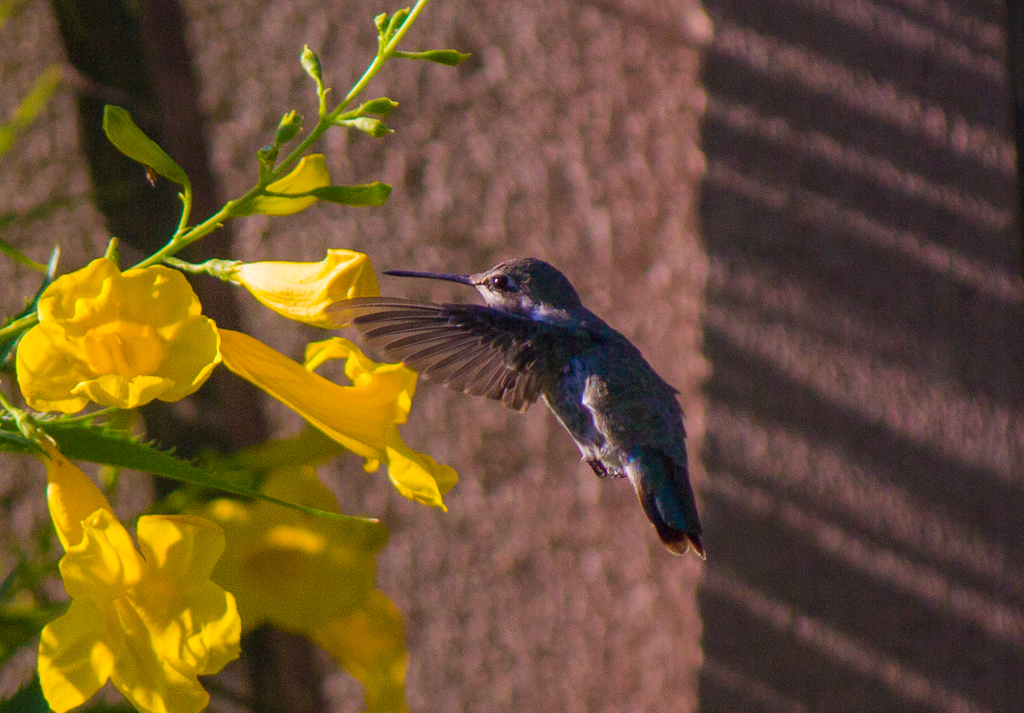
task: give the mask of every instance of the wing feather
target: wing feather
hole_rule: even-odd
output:
[[[538,398],[543,388],[543,377],[549,365],[566,356],[573,333],[567,328],[533,321],[520,315],[510,314],[479,305],[431,304],[392,298],[374,297],[342,301],[329,308],[338,326],[352,324],[360,330],[366,342],[381,349],[388,358],[402,361],[428,379],[436,380],[455,390],[498,400],[510,408],[523,411]]]

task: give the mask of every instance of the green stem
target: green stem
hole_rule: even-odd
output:
[[[10,403],[2,389],[0,389],[0,406],[17,420],[23,412],[19,409],[15,407]]]
[[[325,116],[320,116],[317,124],[306,138],[266,176],[249,191],[239,198],[228,202],[216,213],[182,234],[190,205],[190,195],[177,235],[163,248],[133,267],[140,268],[157,264],[212,232],[231,216],[232,207],[264,193],[266,186],[274,182],[300,158],[314,141],[318,139],[333,125],[335,120],[367,85],[393,53],[429,0],[418,0],[402,26],[385,46],[379,50],[377,55],[361,77],[338,106]]]
[[[60,424],[88,421],[111,415],[121,410],[116,407],[108,407],[99,410],[77,416],[60,418]]]
[[[32,313],[14,321],[0,330],[0,341],[4,340],[10,335],[28,328],[35,325],[38,321],[38,312],[32,312]]]
[[[31,418],[27,412],[14,406],[10,402],[1,388],[0,391],[0,408],[8,412],[15,420],[21,433],[26,437],[34,441],[38,441],[39,435],[32,422]]]
[[[182,215],[177,229],[175,233],[175,238],[179,237],[185,233],[187,228],[192,206],[192,193],[190,185],[185,185],[181,197],[183,204]]]

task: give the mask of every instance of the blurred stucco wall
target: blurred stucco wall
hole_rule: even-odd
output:
[[[540,407],[523,416],[423,384],[405,438],[461,472],[446,514],[410,504],[352,459],[326,470],[347,511],[383,515],[394,535],[380,565],[380,582],[408,617],[410,706],[417,711],[1011,711],[1024,701],[1024,380],[1024,297],[1001,2],[942,0],[709,0],[714,38],[696,4],[616,1],[471,3],[434,0],[409,37],[409,47],[454,46],[475,56],[458,69],[419,65],[387,69],[369,90],[402,102],[385,141],[337,131],[321,145],[337,181],[387,180],[396,190],[384,209],[316,208],[289,218],[251,218],[235,223],[235,258],[319,259],[327,246],[368,251],[377,267],[475,271],[514,255],[538,255],[562,267],[592,308],[637,342],[654,366],[683,392],[695,479],[703,491],[708,565],[664,553],[625,483],[599,482],[580,461],[570,440]],[[227,196],[250,186],[254,154],[286,109],[313,112],[310,87],[296,60],[304,42],[319,51],[330,83],[341,91],[359,76],[376,41],[369,18],[393,7],[377,2],[186,2],[184,6],[216,172]],[[87,188],[68,91],[0,164],[0,213]],[[8,112],[42,66],[61,59],[46,3],[32,2],[3,32],[1,109]],[[56,234],[79,265],[102,247],[103,226],[88,204],[4,229],[4,238],[42,259]],[[294,327],[245,299],[246,329],[294,357],[320,332]],[[384,294],[471,299],[455,287],[381,278]],[[338,710],[356,710],[355,689],[336,679],[331,687]],[[296,417],[268,403],[278,433],[295,430]],[[3,295],[6,310],[17,307],[20,293]],[[25,277],[3,262],[4,277]]]
[[[704,97],[697,85],[700,58],[694,42],[707,25],[695,2],[620,9],[559,2],[474,3],[434,1],[408,37],[408,47],[455,47],[474,56],[458,69],[413,64],[386,69],[367,97],[385,94],[402,104],[388,122],[398,133],[383,141],[337,131],[325,143],[328,164],[337,180],[384,180],[396,186],[386,210],[311,210],[287,220],[249,220],[237,228],[236,255],[243,258],[319,257],[327,245],[369,252],[378,269],[409,268],[470,272],[513,256],[536,255],[561,266],[594,309],[637,341],[666,378],[683,390],[695,450],[698,454],[703,415],[696,389],[705,367],[699,353],[701,299],[707,266],[696,236],[696,197],[704,162],[695,142]],[[625,482],[600,482],[580,463],[576,447],[542,407],[517,415],[492,404],[422,385],[406,433],[409,442],[457,468],[463,480],[447,499],[450,512],[428,511],[397,496],[379,474],[367,477],[352,458],[336,474],[346,510],[382,513],[394,536],[380,563],[380,582],[408,616],[410,705],[419,710],[473,711],[694,710],[701,627],[695,600],[698,561],[665,554]],[[392,6],[379,2],[185,2],[204,106],[211,119],[214,165],[231,196],[251,183],[253,149],[265,142],[284,109],[313,110],[309,79],[295,70],[303,42],[318,50],[330,83],[340,90],[357,79],[377,43],[370,17]],[[258,335],[293,355],[312,336],[253,306],[246,315]],[[383,277],[384,294],[473,299],[448,288]]]
[[[627,6],[532,2],[483,4],[434,0],[407,39],[409,47],[456,47],[474,56],[458,70],[411,62],[386,69],[366,96],[388,95],[402,104],[388,122],[398,133],[382,141],[337,130],[321,145],[337,182],[387,181],[396,187],[385,209],[317,208],[287,219],[252,218],[235,223],[235,258],[320,259],[326,247],[350,247],[368,252],[378,267],[477,271],[508,257],[534,255],[562,267],[592,308],[636,341],[663,376],[682,390],[693,451],[693,479],[704,480],[698,459],[704,417],[697,386],[707,370],[699,351],[701,300],[708,267],[696,235],[696,198],[704,163],[696,142],[704,97],[697,84],[701,44],[710,30],[696,2]],[[382,473],[366,475],[355,457],[324,471],[341,493],[345,511],[381,515],[392,530],[392,542],[380,559],[380,583],[406,614],[410,653],[409,698],[412,709],[457,711],[694,710],[702,631],[696,601],[699,561],[671,556],[663,550],[627,482],[598,482],[554,419],[540,406],[521,416],[497,405],[422,385],[405,435],[408,443],[458,468],[463,481],[447,498],[449,513],[429,510],[398,497]],[[303,43],[318,50],[329,82],[340,95],[363,71],[377,45],[372,16],[395,7],[381,2],[231,2],[183,2],[216,171],[226,195],[236,195],[252,184],[255,149],[267,142],[282,112],[315,112],[311,83],[297,63]],[[291,325],[243,297],[245,328],[295,358],[320,332]],[[448,299],[457,295],[442,287],[384,278],[384,293]],[[299,427],[294,416],[270,404],[279,434]],[[334,681],[338,710],[353,710],[353,688]],[[48,111],[47,121],[67,121],[67,106]],[[58,52],[41,37],[34,52]],[[59,166],[66,156],[47,154],[48,166]],[[74,140],[74,127],[63,123],[64,136]],[[27,233],[16,244],[33,245]],[[44,3],[31,10],[44,18]]]
[[[701,201],[702,235],[709,259],[704,351],[711,364],[706,448],[708,540],[720,548],[709,562],[700,598],[705,634],[700,706],[707,711],[1011,711],[1024,707],[1024,308],[1015,156],[1006,69],[1005,4],[993,1],[780,0],[775,2],[707,1],[716,36],[706,55],[702,80],[709,97],[700,139],[708,160]]]

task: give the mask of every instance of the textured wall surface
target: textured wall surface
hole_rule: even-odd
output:
[[[704,162],[695,142],[704,97],[696,84],[701,64],[688,27],[700,30],[703,18],[695,4],[623,8],[552,2],[433,2],[408,37],[408,47],[454,46],[474,56],[458,69],[420,65],[387,68],[368,95],[386,94],[402,104],[388,122],[398,132],[384,141],[338,131],[326,141],[327,162],[337,180],[386,180],[396,188],[385,210],[311,210],[286,220],[251,219],[237,229],[239,257],[318,257],[326,246],[353,247],[370,253],[377,267],[473,272],[513,256],[536,255],[561,266],[593,309],[632,338],[667,379],[683,390],[694,453],[698,454],[703,414],[696,390],[705,368],[699,352],[700,310],[707,265],[696,236],[696,197]],[[405,433],[409,442],[457,468],[463,480],[447,499],[450,513],[430,512],[397,496],[380,474],[366,477],[353,458],[337,476],[347,510],[383,513],[394,535],[379,567],[382,585],[408,616],[410,703],[414,709],[456,711],[693,711],[701,631],[695,597],[698,561],[665,553],[626,482],[599,482],[580,460],[575,445],[541,406],[523,415],[423,384]],[[312,110],[309,79],[295,70],[303,42],[317,49],[330,83],[341,90],[359,76],[376,41],[371,16],[391,6],[378,2],[185,3],[210,126],[215,164],[231,196],[252,181],[252,157],[285,109]],[[248,313],[257,334],[293,354],[312,336],[255,307]],[[470,300],[474,295],[438,286],[384,277],[384,294]]]
[[[1020,709],[1024,698],[1024,526],[1024,299],[1013,145],[1001,2],[805,0],[754,3],[712,0],[705,4],[717,27],[702,77],[709,98],[701,136],[708,163],[701,204],[702,234],[710,258],[704,352],[711,363],[706,447],[708,540],[720,549],[709,561],[701,597],[705,655],[700,699],[704,711],[1007,711]]]
[[[235,258],[319,259],[327,246],[368,251],[377,267],[475,272],[512,255],[536,255],[561,266],[593,310],[634,340],[664,377],[683,392],[694,479],[703,494],[708,564],[665,554],[626,483],[597,481],[553,418],[539,406],[522,415],[423,383],[404,433],[410,444],[456,467],[462,478],[443,513],[410,503],[352,458],[324,470],[350,512],[382,515],[394,535],[380,562],[380,583],[407,616],[410,705],[415,711],[920,711],[996,713],[1020,708],[1024,693],[1024,314],[1015,155],[1010,127],[1003,4],[994,0],[708,0],[714,36],[697,3],[618,0],[480,3],[434,0],[409,37],[408,47],[453,46],[474,56],[457,70],[421,64],[384,70],[366,97],[386,94],[401,103],[387,140],[336,131],[321,145],[337,182],[387,181],[396,187],[386,208],[355,210],[321,206],[288,218],[249,218],[235,223]],[[376,43],[370,17],[393,7],[380,2],[183,0],[215,169],[225,195],[237,195],[253,182],[253,157],[285,110],[314,111],[311,86],[296,60],[304,42],[319,51],[329,83],[341,92],[360,75]],[[0,214],[88,190],[68,87],[0,164]],[[34,0],[1,31],[2,119],[44,66],[61,58],[46,2]],[[102,248],[103,224],[87,203],[3,226],[3,237],[43,260],[56,235],[74,267]],[[293,357],[323,333],[287,323],[245,297],[246,329]],[[457,286],[382,278],[384,294],[470,300]],[[336,711],[359,710],[358,688],[337,676],[328,686]],[[3,469],[3,493],[39,498],[41,486]],[[294,432],[298,418],[270,402],[277,433]],[[28,274],[0,260],[3,278],[25,282]],[[19,307],[21,291],[3,294],[5,310]]]

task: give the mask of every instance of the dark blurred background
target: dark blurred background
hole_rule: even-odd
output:
[[[410,708],[415,711],[1010,711],[1024,709],[1024,302],[1013,103],[1007,17],[1020,17],[1015,3],[923,0],[484,2],[433,0],[407,39],[407,48],[454,47],[474,55],[459,68],[391,64],[368,91],[401,102],[387,139],[335,132],[321,144],[336,182],[388,181],[396,190],[383,209],[314,208],[292,217],[236,220],[205,251],[241,259],[320,259],[328,246],[364,250],[379,268],[475,272],[511,256],[536,255],[562,267],[592,309],[636,342],[656,369],[681,391],[706,530],[707,564],[664,552],[626,483],[596,480],[556,421],[538,406],[524,416],[423,383],[404,433],[410,444],[457,468],[462,478],[442,514],[405,501],[379,474],[365,475],[354,457],[324,470],[347,512],[382,515],[393,535],[380,561],[380,584],[407,616]],[[360,75],[376,46],[372,15],[396,7],[372,1],[29,0],[0,28],[0,117],[7,117],[44,66],[63,64],[66,86],[0,164],[0,213],[18,215],[41,202],[55,207],[42,217],[4,222],[3,238],[41,260],[59,240],[69,270],[98,254],[111,232],[146,251],[165,230],[167,197],[150,188],[139,170],[106,154],[95,113],[106,102],[124,105],[205,187],[207,213],[254,182],[255,154],[286,110],[313,113],[315,97],[297,59],[305,42],[320,53],[326,76],[339,95]],[[188,449],[214,444],[226,450],[298,428],[297,418],[226,377],[206,390],[200,403],[146,415],[151,433]],[[359,690],[301,643],[268,635],[246,649],[273,663],[282,698],[256,696],[261,710],[359,710]],[[237,325],[294,357],[322,332],[290,324],[236,292],[196,283],[206,310],[225,326]],[[472,300],[454,287],[381,278],[384,294]],[[261,668],[235,668],[223,677],[233,687]],[[20,306],[20,289],[3,298],[8,312]],[[96,206],[64,199],[91,193]],[[6,264],[11,280],[31,278]],[[211,710],[232,709],[216,695]]]

